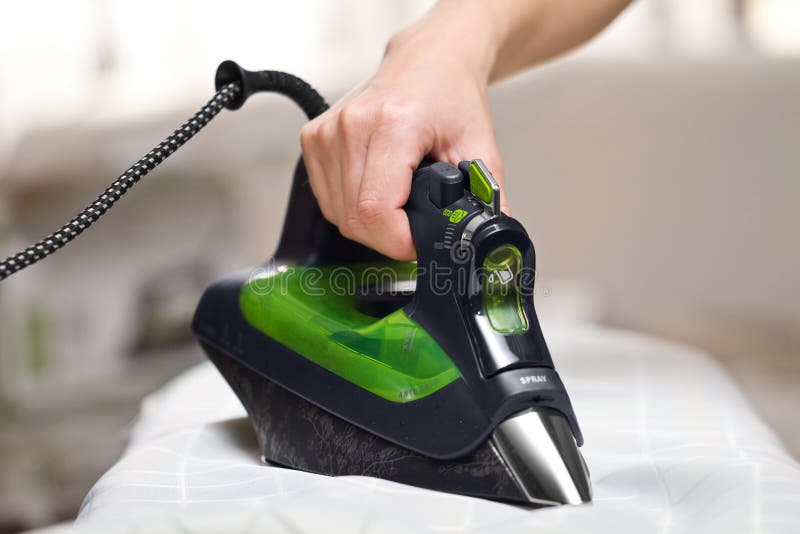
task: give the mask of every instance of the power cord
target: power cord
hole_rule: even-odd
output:
[[[100,218],[134,185],[205,127],[224,107],[233,110],[240,108],[250,95],[259,92],[275,92],[291,98],[312,119],[326,110],[328,105],[320,94],[300,78],[280,71],[247,71],[232,61],[225,61],[218,67],[215,79],[217,91],[208,103],[164,140],[125,171],[88,206],[61,228],[34,244],[0,262],[0,281],[52,254],[73,240]]]

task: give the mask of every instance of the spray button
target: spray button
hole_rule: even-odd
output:
[[[484,206],[484,207],[491,217],[500,213],[500,189],[499,185],[481,159],[475,159],[468,161],[459,162],[459,168],[463,174],[469,177],[469,190]]]

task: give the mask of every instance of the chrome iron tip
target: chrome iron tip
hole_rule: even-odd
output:
[[[545,409],[531,409],[514,416],[499,424],[490,438],[498,453],[505,463],[515,481],[531,503],[546,505],[580,504],[592,501],[592,491],[588,469],[565,417],[556,411]]]

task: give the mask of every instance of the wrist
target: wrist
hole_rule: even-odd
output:
[[[488,85],[498,52],[503,44],[505,29],[497,11],[485,0],[441,0],[421,19],[396,33],[388,42],[384,58],[384,65],[398,63],[406,66],[411,62],[417,65],[427,65],[433,68],[457,68],[483,85]]]

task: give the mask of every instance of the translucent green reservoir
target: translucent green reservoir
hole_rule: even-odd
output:
[[[382,318],[365,315],[356,309],[353,295],[356,287],[385,280],[414,280],[416,263],[387,263],[381,264],[358,264],[334,267],[289,267],[270,275],[253,279],[244,286],[240,295],[240,308],[246,320],[253,326],[292,350],[347,380],[387,400],[401,403],[413,401],[432,394],[460,377],[460,373],[454,363],[426,331],[399,309]]]
[[[523,265],[521,254],[517,247],[510,245],[502,245],[493,249],[486,257],[483,264],[482,291],[484,312],[494,330],[501,334],[517,334],[527,331],[528,323],[522,305],[521,297],[517,283],[517,277]]]

